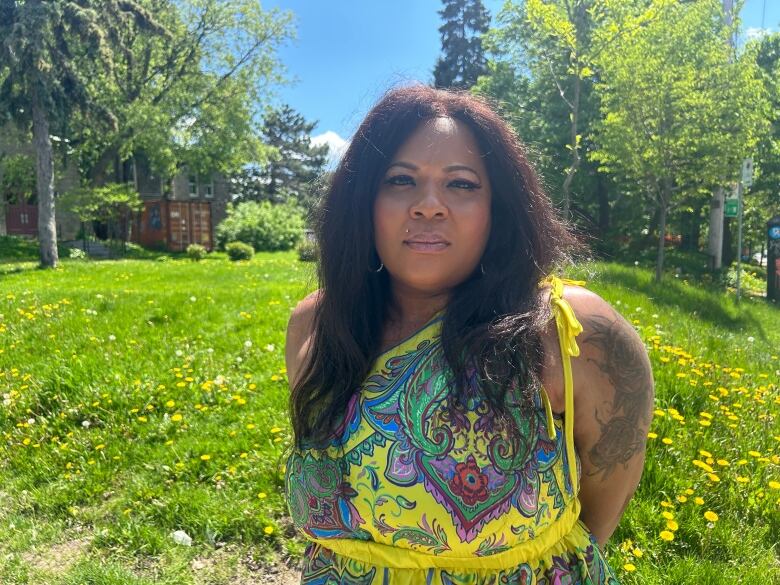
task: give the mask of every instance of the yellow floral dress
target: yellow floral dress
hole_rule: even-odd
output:
[[[514,416],[522,437],[511,447],[493,413],[477,391],[474,368],[465,407],[448,400],[451,374],[443,355],[439,336],[443,310],[411,336],[379,357],[367,379],[349,402],[343,423],[326,450],[296,449],[286,461],[285,484],[289,510],[295,525],[310,541],[304,553],[302,585],[357,585],[618,584],[590,532],[579,519],[580,505],[578,498],[579,464],[573,437],[573,388],[570,357],[580,355],[575,337],[583,330],[569,304],[562,297],[563,283],[585,284],[549,276],[542,284],[551,285],[551,307],[557,326],[565,378],[565,417],[553,414],[545,390],[537,397],[532,416]]]

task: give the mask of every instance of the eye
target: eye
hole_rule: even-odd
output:
[[[396,175],[385,180],[385,184],[396,185],[404,185],[413,184],[413,178],[407,175]]]
[[[479,189],[480,185],[464,179],[456,179],[452,181],[451,180],[450,184],[459,188],[470,190]]]

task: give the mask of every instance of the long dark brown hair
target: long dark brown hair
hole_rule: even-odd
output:
[[[466,123],[476,138],[487,169],[492,191],[490,236],[481,261],[482,267],[452,290],[440,330],[442,350],[453,375],[452,399],[463,405],[469,367],[476,368],[480,391],[501,419],[511,421],[506,393],[513,383],[522,389],[522,406],[528,406],[537,390],[544,356],[540,334],[550,316],[540,294],[539,283],[545,276],[570,263],[586,247],[556,212],[527,156],[527,149],[489,101],[464,91],[438,90],[421,84],[389,90],[370,111],[354,135],[312,217],[320,254],[317,272],[320,295],[314,318],[312,351],[289,395],[295,448],[324,448],[339,441],[334,433],[344,417],[349,400],[360,387],[381,352],[380,344],[389,306],[390,286],[387,270],[374,273],[380,262],[375,248],[372,209],[380,181],[398,149],[421,123],[436,117],[448,117]]]

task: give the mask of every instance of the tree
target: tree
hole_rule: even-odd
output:
[[[328,145],[313,146],[311,142],[311,134],[317,122],[307,122],[304,117],[286,104],[280,108],[268,110],[261,132],[261,137],[264,144],[272,149],[265,164],[244,169],[233,177],[234,188],[240,201],[260,201],[267,200],[273,203],[280,203],[293,200],[309,211],[314,202],[314,183],[321,174],[327,158]]]
[[[137,29],[159,35],[165,32],[144,7],[134,0],[99,2],[95,0],[62,0],[55,2],[40,0],[0,0],[0,81],[0,109],[8,112],[12,120],[26,132],[31,125],[36,158],[36,181],[39,212],[38,234],[41,267],[56,267],[58,262],[55,215],[53,151],[51,137],[52,129],[65,127],[73,111],[80,111],[85,118],[102,118],[110,125],[115,124],[115,118],[110,109],[93,101],[92,77],[100,70],[111,71],[116,53],[123,49],[121,40],[129,29]]]
[[[490,22],[490,16],[480,0],[443,0],[444,8],[438,12],[445,22],[439,29],[441,37],[443,55],[437,61],[434,71],[434,86],[440,88],[467,89],[475,85],[479,76],[486,73],[486,58],[483,50],[481,35],[487,32]]]
[[[115,164],[142,150],[157,175],[171,176],[184,166],[200,174],[219,172],[228,175],[250,161],[265,161],[267,153],[260,141],[257,121],[274,85],[283,82],[277,48],[294,36],[291,13],[276,9],[264,10],[256,0],[150,0],[156,18],[171,31],[171,37],[165,40],[139,32],[125,35],[127,47],[113,73],[100,79],[102,102],[118,104],[116,128],[84,126],[75,142],[79,147],[83,172],[94,184],[127,178],[112,176]]]
[[[123,243],[127,241],[129,220],[134,212],[140,211],[143,207],[143,203],[133,185],[129,183],[108,183],[99,187],[81,187],[68,192],[63,195],[60,202],[61,207],[77,215],[82,223],[82,234],[84,224],[95,221],[104,222],[113,227],[112,234],[118,234]]]
[[[531,45],[529,51],[538,64],[549,69],[551,81],[555,84],[560,98],[567,107],[570,121],[569,141],[566,147],[570,153],[571,158],[562,187],[564,216],[568,217],[570,212],[570,192],[572,182],[581,162],[580,151],[581,140],[580,125],[580,107],[584,81],[593,75],[593,71],[589,65],[590,31],[592,25],[591,16],[595,0],[527,0],[525,7],[527,19],[532,30],[541,41]]]
[[[766,242],[766,223],[772,216],[780,211],[780,32],[763,37],[748,47],[748,51],[754,52],[756,62],[761,71],[763,82],[769,96],[771,112],[771,124],[770,131],[763,135],[757,145],[754,166],[756,170],[756,178],[749,192],[745,194],[745,232],[746,240],[755,242],[762,247]]]
[[[580,154],[592,146],[592,124],[600,115],[597,94],[594,90],[595,73],[588,64],[591,50],[592,10],[584,10],[586,4],[560,0],[553,2],[534,1],[522,4],[507,2],[497,16],[497,27],[485,34],[484,43],[489,54],[487,75],[480,78],[475,89],[492,97],[503,105],[504,115],[513,123],[522,139],[532,150],[536,164],[555,199],[560,194],[564,213],[585,224],[587,229],[605,238],[610,227],[610,182],[607,176],[598,172],[595,164]]]
[[[719,184],[724,176],[736,179],[740,161],[753,147],[766,126],[767,104],[764,89],[754,61],[743,56],[730,62],[726,37],[733,32],[725,21],[721,6],[717,0],[682,3],[654,0],[626,8],[626,3],[614,0],[597,32],[602,38],[619,30],[625,31],[604,49],[597,60],[603,117],[597,128],[597,149],[592,155],[606,171],[621,175],[640,184],[656,211],[658,225],[657,282],[662,278],[665,236],[669,212],[680,204],[685,194],[706,197],[713,185]]]

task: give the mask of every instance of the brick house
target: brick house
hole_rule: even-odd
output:
[[[0,192],[0,235],[11,235],[36,237],[38,219],[37,198],[35,193],[12,193]],[[35,152],[29,137],[25,137],[11,124],[0,127],[0,180],[2,177],[4,160],[21,155],[29,159],[34,173],[35,166]],[[54,183],[55,197],[79,185],[79,173],[75,163],[63,165],[61,158],[55,154],[55,164]],[[79,217],[66,213],[58,213],[56,219],[58,239],[65,240],[75,239],[80,227]],[[53,138],[55,146],[59,139]]]
[[[183,169],[174,177],[166,179],[153,173],[145,156],[139,154],[114,166],[114,180],[134,183],[143,203],[143,209],[132,217],[127,226],[121,226],[129,240],[144,246],[179,251],[185,250],[190,243],[200,243],[210,250],[214,247],[215,228],[226,215],[226,207],[230,197],[228,181],[221,175],[200,176]],[[37,205],[35,193],[19,194],[0,193],[0,235],[37,236]],[[8,125],[0,129],[0,174],[4,157],[20,155],[28,157],[34,165],[35,153],[29,137],[25,137],[12,126]],[[61,241],[77,240],[81,225],[80,219],[73,214],[57,209],[57,238]],[[55,196],[77,187],[81,181],[75,164],[71,164],[55,170]],[[97,223],[93,228],[98,237],[108,237],[106,226]],[[55,156],[55,165],[61,166],[59,157]]]
[[[198,243],[210,250],[214,247],[214,235],[216,227],[226,216],[226,207],[230,197],[228,181],[221,175],[200,176],[185,169],[171,179],[166,180],[152,173],[146,160],[141,154],[132,160],[134,168],[132,173],[144,207],[133,219],[130,226],[130,240],[146,247],[164,248],[173,251],[183,251],[190,243]]]

